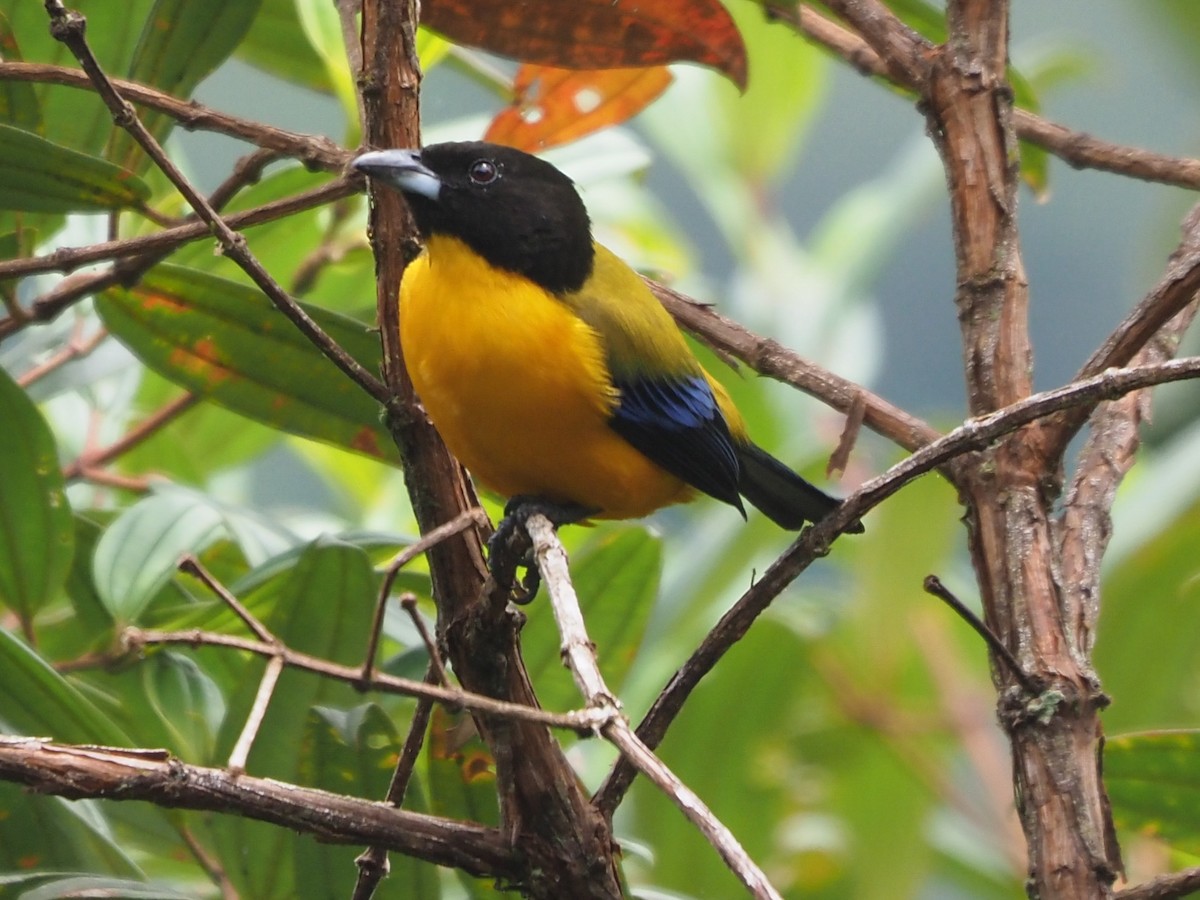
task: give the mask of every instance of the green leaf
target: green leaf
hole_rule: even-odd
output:
[[[641,526],[610,529],[588,545],[571,567],[572,578],[602,673],[610,687],[617,691],[637,654],[657,594],[662,565],[661,543]],[[561,659],[559,633],[551,611],[543,607],[532,611],[522,633],[522,647],[528,671],[542,705],[549,709],[563,711],[583,706],[582,698]]]
[[[1103,674],[1106,690],[1117,700],[1105,713],[1106,727],[1117,732],[1157,729],[1195,722],[1198,709],[1196,692],[1181,690],[1180,685],[1195,684],[1200,676],[1200,581],[1195,551],[1200,539],[1200,503],[1183,507],[1175,517],[1164,520],[1161,500],[1150,491],[1144,512],[1153,518],[1153,536],[1123,558],[1106,573],[1095,657],[1097,670]],[[1183,445],[1179,466],[1194,471],[1194,443]],[[1171,490],[1186,492],[1192,486],[1164,480]]]
[[[1109,739],[1104,750],[1105,780],[1116,823],[1124,828],[1157,836],[1190,853],[1200,852],[1200,731],[1168,731],[1127,735]]]
[[[54,438],[46,422],[24,391],[4,371],[0,369],[0,421],[4,426],[4,437],[0,444],[0,604],[13,610],[22,621],[29,624],[39,609],[57,594],[67,577],[73,556],[74,536],[71,512],[67,502]]]
[[[56,144],[36,134],[5,124],[0,124],[0,209],[52,213],[102,211],[141,206],[150,196],[149,188],[132,173],[107,161]]]
[[[308,437],[398,464],[398,454],[386,430],[380,425],[378,404],[342,374],[256,290],[193,270],[159,266],[134,289],[109,289],[96,302],[106,327],[149,366],[170,380],[239,413],[292,434]],[[344,349],[372,372],[378,370],[379,343],[359,322],[307,305],[304,310]]]
[[[470,715],[463,712],[451,712],[436,704],[432,711],[425,753],[429,777],[430,811],[436,814],[498,827],[499,821],[496,786],[495,760],[476,730]]]
[[[191,0],[157,0],[144,23],[128,74],[129,78],[182,98],[188,98],[196,86],[234,51],[254,20],[263,0],[207,0],[203,4]],[[126,168],[141,172],[150,166],[150,160],[126,131],[114,132],[108,157]],[[174,125],[174,120],[163,113],[141,112],[142,122],[161,143]]]
[[[193,893],[185,893],[131,879],[106,878],[93,875],[79,875],[54,880],[21,894],[21,900],[63,900],[67,898],[102,897],[108,900],[189,900],[194,897]]]
[[[97,743],[118,746],[128,745],[128,739],[117,727],[77,690],[25,644],[7,631],[0,629],[0,681],[5,687],[0,693],[0,719],[11,732],[47,736],[56,740],[73,743]]]
[[[238,58],[283,80],[325,93],[333,93],[333,88],[328,71],[307,38],[299,20],[294,0],[262,0],[259,12],[245,38],[235,51]]]
[[[56,85],[39,85],[34,87],[41,104],[45,135],[59,144],[87,153],[100,155],[115,126],[111,114],[92,90]],[[131,58],[153,0],[124,0],[118,4],[89,3],[86,10],[88,44],[110,74],[126,76]],[[44,5],[23,0],[0,0],[0,6],[7,16],[15,34],[20,36],[23,58],[27,61],[53,64],[76,68],[78,64],[67,47],[51,37]]]
[[[60,878],[66,873],[90,872],[137,877],[138,868],[120,847],[97,808],[97,802],[86,800],[68,803],[60,798],[36,795],[24,786],[13,783],[0,783],[0,898],[29,897],[27,891]]]
[[[310,709],[304,744],[310,751],[302,766],[303,782],[322,789],[369,799],[381,799],[386,796],[403,739],[380,706],[371,703],[344,710],[325,707]],[[319,843],[296,857],[296,883],[305,885],[304,897],[314,900],[340,900],[351,894],[356,874],[354,860],[361,848]],[[440,897],[440,884],[436,867],[405,855],[392,854],[388,878],[378,886],[375,896],[380,900],[435,900]],[[403,807],[410,811],[425,811],[419,782],[414,779],[407,786]]]
[[[346,52],[338,9],[335,4],[321,0],[295,0],[296,11],[305,34],[324,64],[329,82],[332,86],[349,124],[348,146],[359,142],[358,112],[356,86],[351,73],[351,68]]]
[[[361,664],[380,580],[366,554],[356,547],[324,539],[311,545],[285,576],[266,583],[260,591],[276,599],[262,620],[287,647],[346,665]],[[254,774],[291,781],[300,779],[310,747],[306,744],[307,710],[317,705],[348,708],[361,705],[361,697],[351,686],[293,670],[285,670],[281,675],[248,760],[247,770]],[[231,872],[242,896],[264,899],[302,896],[294,887],[295,854],[312,852],[310,838],[299,838],[273,826],[239,819],[225,821],[212,834],[223,856],[241,859],[245,846],[256,847],[255,857]],[[225,758],[239,735],[256,693],[265,662],[256,659],[248,668],[232,698],[218,741],[218,758]],[[251,608],[257,608],[260,597],[252,593],[241,598]]]
[[[43,128],[41,109],[33,83],[15,81],[0,81],[0,121],[24,130],[34,132],[41,132]],[[23,61],[23,57],[14,32],[7,17],[0,11],[0,59],[11,62]]]
[[[171,738],[170,745],[173,753],[188,761],[204,765],[212,761],[216,735],[225,713],[224,699],[217,685],[192,658],[176,652],[167,651],[155,654],[142,665],[141,670],[148,706],[159,718]]]
[[[186,553],[197,554],[216,538],[223,520],[219,512],[199,497],[182,491],[171,491],[150,496],[133,505],[108,527],[97,545],[93,561],[93,575],[98,594],[116,621],[122,624],[133,623],[156,595],[165,587],[175,574],[179,560]]]

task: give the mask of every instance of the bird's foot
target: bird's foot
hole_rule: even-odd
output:
[[[504,515],[488,543],[488,568],[497,584],[504,585],[510,589],[512,603],[525,604],[533,600],[540,585],[541,578],[532,554],[532,546],[525,526],[529,518],[536,514],[544,515],[555,528],[581,521],[595,514],[598,510],[573,503],[562,503],[535,496],[519,495],[509,500],[505,507]],[[518,567],[526,570],[524,578],[518,581],[516,575]]]

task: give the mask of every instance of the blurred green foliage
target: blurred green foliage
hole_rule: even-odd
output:
[[[132,288],[116,290],[0,344],[0,684],[0,730],[67,741],[166,748],[187,762],[222,766],[241,728],[265,663],[222,648],[158,650],[111,667],[124,625],[243,632],[240,621],[174,563],[192,552],[290,647],[350,665],[360,662],[383,562],[415,533],[399,470],[372,405],[308,347],[208,242],[195,242]],[[972,591],[955,494],[934,475],[907,487],[790,589],[704,682],[662,745],[662,757],[725,821],[788,898],[1009,898],[1021,895],[1024,853],[982,644],[920,588],[931,571],[966,598]],[[620,127],[555,154],[588,196],[599,234],[644,268],[678,273],[744,323],[867,383],[876,371],[880,334],[873,282],[907,226],[939,199],[941,172],[900,147],[890,168],[843,196],[803,244],[773,205],[771,186],[789,170],[824,110],[831,61],[747,2],[729,0],[749,50],[753,87],[742,97],[716,74],[689,69],[641,121],[646,138]],[[1200,437],[1181,430],[1128,489],[1131,533],[1107,571],[1097,664],[1113,704],[1108,729],[1149,733],[1110,741],[1112,798],[1126,844],[1170,840],[1179,854],[1197,854],[1195,728],[1200,727],[1200,614],[1195,547],[1200,539],[1200,478],[1184,481],[1171,510],[1136,500],[1168,457],[1197,459]],[[195,849],[216,862],[243,898],[347,898],[357,853],[258,822],[117,803],[63,802],[0,785],[0,897],[55,897],[86,889],[126,898],[219,896]],[[605,674],[635,721],[718,616],[791,539],[768,523],[703,501],[641,523],[567,529],[573,572]],[[109,69],[185,95],[232,54],[269,74],[337,99],[348,143],[358,139],[353,83],[331,4],[307,0],[216,4],[131,0],[119,11],[83,1],[91,44]],[[0,198],[49,178],[45,206],[0,205],[0,245],[6,256],[100,237],[94,219],[66,215],[97,207],[177,204],[88,91],[0,81]],[[249,772],[373,799],[383,796],[413,704],[286,671],[249,759]],[[246,231],[250,246],[285,285],[296,278],[313,314],[369,366],[374,268],[364,239],[365,205],[357,199]],[[642,897],[737,897],[740,890],[720,860],[664,797],[639,780],[615,820],[631,888]],[[486,751],[452,715],[439,712],[406,807],[491,822],[497,813]],[[728,372],[714,362],[760,440],[814,477],[837,436],[838,418],[776,385]],[[650,158],[668,158],[695,194],[738,265],[729,284],[696,282],[689,227],[658,206],[638,179]],[[113,442],[187,391],[202,399],[112,465],[125,482],[77,481],[65,489],[57,464]],[[558,660],[558,639],[544,600],[530,607],[523,647],[542,703],[560,711],[580,702]],[[0,0],[0,44],[5,58],[64,63],[39,4]],[[490,897],[495,889],[412,860],[395,859],[379,898]],[[389,611],[381,654],[384,670],[420,678],[427,655],[410,621]],[[282,162],[230,204],[242,209],[309,189],[326,177]],[[610,747],[562,735],[582,778],[594,789],[613,760]],[[1082,70],[1069,54],[1025,71],[1017,96],[1029,105],[1054,77]],[[446,54],[444,41],[423,35],[424,59],[489,84],[486,66]],[[850,484],[896,460],[896,452],[867,437],[853,459]],[[40,380],[28,376],[68,343],[101,334],[111,335]],[[428,578],[417,562],[398,581],[432,618]],[[917,28],[935,35],[941,23],[927,3],[895,4]],[[444,135],[478,136],[480,121],[439,121],[426,123]],[[1180,28],[1200,29],[1200,12],[1162,2]],[[1042,155],[1025,159],[1039,191],[1049,177]],[[38,278],[5,292],[26,301],[49,283]],[[54,178],[69,152],[75,180]],[[146,228],[125,214],[122,235]]]

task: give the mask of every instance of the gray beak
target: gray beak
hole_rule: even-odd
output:
[[[389,149],[364,153],[350,163],[351,168],[406,194],[416,194],[437,202],[442,185],[440,177],[421,162],[420,151],[404,149]]]

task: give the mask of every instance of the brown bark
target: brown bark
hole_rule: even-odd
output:
[[[243,816],[303,832],[332,843],[371,843],[482,876],[506,878],[518,872],[513,853],[496,830],[469,823],[399,810],[380,803],[218,769],[187,765],[163,751],[63,745],[42,739],[0,736],[0,779],[23,784],[39,792],[71,798],[103,798],[147,801],[162,807],[212,811]]]
[[[521,865],[513,883],[532,898],[612,898],[622,896],[609,823],[593,806],[546,726],[476,713],[474,720],[496,761],[503,831]],[[421,530],[428,531],[477,503],[461,469],[424,416],[405,371],[398,336],[397,298],[402,269],[416,251],[411,224],[399,195],[384,190],[374,195],[370,226],[377,262],[377,304],[384,348],[385,380],[398,398],[389,405],[389,423],[405,462],[406,481]],[[458,678],[467,690],[530,706],[538,705],[518,650],[519,619],[483,592],[485,571],[478,528],[433,547],[428,556],[438,610],[438,633]],[[363,4],[363,91],[367,143],[374,147],[418,146],[418,92],[420,77],[414,46],[416,3],[367,0]]]
[[[1107,702],[1080,646],[1075,624],[1063,615],[1064,601],[1056,575],[1061,565],[1052,533],[1051,508],[1060,460],[1039,454],[1039,423],[1012,434],[980,456],[976,465],[960,469],[960,485],[968,510],[969,543],[988,623],[1043,689],[1037,698],[1021,691],[1005,667],[994,667],[1002,723],[1011,738],[1017,806],[1029,846],[1029,893],[1042,898],[1108,897],[1119,866],[1099,764],[1102,735],[1098,712]],[[1028,331],[1028,289],[1020,254],[1017,224],[1018,151],[1012,120],[1012,93],[1005,79],[1008,34],[1007,4],[984,0],[961,0],[949,6],[950,39],[933,54],[926,104],[931,133],[944,162],[949,186],[957,266],[956,300],[963,339],[964,363],[971,414],[986,414],[1030,395],[1032,355]]]

